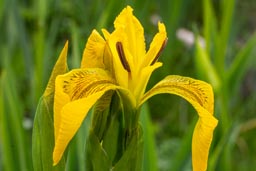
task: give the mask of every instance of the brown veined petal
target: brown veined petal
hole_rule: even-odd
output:
[[[125,7],[116,19],[114,23],[115,29],[124,29],[124,32],[127,36],[128,40],[128,49],[132,55],[133,57],[134,63],[138,63],[139,60],[140,62],[145,55],[145,45],[144,30],[141,24],[137,18],[133,15],[133,9],[129,6]]]
[[[84,50],[82,59],[81,64],[81,68],[105,68],[103,60],[103,57],[106,43],[102,36],[95,30],[93,30],[87,41],[86,46]]]
[[[45,91],[43,95],[46,96],[47,96],[53,93],[55,89],[55,80],[57,76],[58,75],[66,73],[68,69],[67,64],[67,59],[68,45],[68,41],[66,41],[65,45],[61,52],[55,65],[52,72],[48,83]]]
[[[142,68],[143,67],[150,65],[155,59],[156,58],[158,58],[162,50],[166,43],[167,39],[167,35],[166,31],[165,26],[164,24],[159,22],[158,24],[158,28],[159,32],[155,35],[150,45],[150,47],[147,53],[146,54],[145,58],[142,64]]]
[[[141,101],[140,105],[144,103],[148,99],[153,96],[157,94],[166,93],[174,94],[182,97],[192,104],[198,113],[199,119],[195,127],[193,135],[192,144],[192,162],[194,171],[205,171],[207,168],[208,154],[213,135],[213,132],[218,123],[217,119],[213,115],[213,106],[214,100],[212,88],[209,84],[199,80],[192,79],[192,78],[173,75],[167,77],[161,81],[145,94]]]
[[[83,120],[86,116],[89,110],[95,103],[106,91],[111,90],[118,88],[115,84],[114,80],[110,76],[105,70],[97,68],[98,69],[89,68],[85,69],[77,69],[73,70],[68,73],[63,75],[59,75],[56,79],[55,87],[54,108],[54,118],[55,140],[55,144],[53,156],[54,164],[55,166],[61,158],[66,147],[80,126]]]

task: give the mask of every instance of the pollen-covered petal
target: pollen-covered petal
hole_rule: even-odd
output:
[[[103,61],[103,58],[105,46],[106,45],[105,41],[101,35],[95,30],[93,30],[87,41],[86,46],[84,50],[82,59],[81,64],[81,68],[105,68]]]
[[[66,73],[68,69],[67,64],[67,59],[68,45],[68,41],[66,41],[65,45],[61,52],[55,65],[52,72],[48,83],[45,91],[43,95],[46,96],[47,96],[53,93],[55,89],[55,80],[57,76],[58,75]]]
[[[166,31],[165,26],[164,24],[159,22],[158,24],[158,28],[159,32],[154,36],[153,40],[150,45],[150,47],[147,53],[146,54],[144,61],[142,65],[143,67],[149,65],[154,61],[156,62],[159,57],[159,56],[167,42],[167,35]]]
[[[124,30],[124,32],[127,36],[128,45],[128,49],[134,58],[134,63],[136,63],[141,60],[141,58],[145,56],[145,45],[144,30],[141,24],[137,18],[133,15],[133,9],[129,6],[125,7],[116,19],[114,23],[115,29],[120,29],[120,28]]]
[[[56,79],[55,87],[54,106],[54,124],[55,142],[54,163],[56,164],[61,157],[68,143],[76,132],[87,113],[94,103],[107,91],[111,89],[115,89],[119,86],[116,86],[114,81],[110,75],[105,70],[98,68],[88,68],[86,69],[79,69],[73,70],[68,73],[63,75],[59,75]],[[72,128],[70,133],[66,128]],[[64,137],[68,135],[70,137]]]
[[[193,170],[198,171],[205,171],[207,167],[208,156],[209,150],[213,135],[213,132],[218,123],[217,119],[213,115],[213,106],[214,100],[212,88],[210,85],[202,81],[193,79],[188,77],[184,77],[174,75],[168,76],[157,84],[150,90],[145,94],[141,101],[140,105],[148,99],[153,96],[157,94],[165,93],[174,94],[182,97],[192,104],[199,116],[199,119],[194,130],[192,142],[192,158]]]

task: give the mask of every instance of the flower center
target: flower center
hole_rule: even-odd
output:
[[[121,42],[117,42],[116,45],[116,49],[118,53],[119,58],[125,70],[130,73],[131,71],[129,64],[125,56],[124,49],[123,51],[123,46]],[[153,60],[150,65],[151,66],[157,62],[162,52],[166,46],[168,41],[168,38],[166,38],[163,42],[161,47],[160,49]]]

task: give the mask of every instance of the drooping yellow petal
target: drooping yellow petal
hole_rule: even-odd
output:
[[[81,68],[105,68],[103,60],[104,51],[105,47],[105,41],[101,36],[96,30],[93,30],[91,34],[88,39],[86,46],[84,50],[82,59],[81,64]]]
[[[55,89],[54,84],[55,86],[55,80],[57,76],[58,75],[66,73],[68,69],[67,64],[67,59],[68,45],[68,41],[66,41],[65,45],[61,52],[55,65],[52,72],[48,83],[45,91],[43,95],[43,96],[47,96],[53,93]]]
[[[61,121],[59,130],[59,134],[56,140],[55,141],[55,146],[53,154],[53,158],[54,164],[55,165],[59,162],[68,144],[71,140],[81,125],[89,110],[104,93],[108,90],[113,88],[115,87],[108,87],[108,89],[104,89],[104,91],[101,91],[84,98],[74,101],[71,102],[64,106],[62,110],[61,111]]]
[[[54,164],[57,164],[61,158],[66,147],[69,142],[75,134],[80,126],[83,120],[86,116],[89,110],[95,103],[106,91],[111,90],[118,88],[115,84],[114,80],[111,77],[105,70],[97,68],[89,68],[85,69],[79,69],[73,70],[68,73],[63,75],[59,75],[56,79],[55,87],[54,108],[54,118],[55,140],[55,144],[53,156]]]
[[[165,26],[164,24],[159,22],[158,24],[158,28],[159,32],[154,36],[153,40],[150,45],[150,47],[148,51],[142,64],[142,68],[143,67],[150,65],[154,60],[154,59],[158,58],[161,52],[166,44],[167,39],[167,35],[166,31]]]
[[[213,135],[213,132],[218,122],[213,115],[213,104],[214,100],[212,88],[210,85],[202,81],[193,79],[191,78],[172,75],[167,77],[161,81],[145,94],[141,101],[140,105],[148,99],[153,96],[157,94],[166,93],[174,94],[182,97],[192,104],[198,113],[199,119],[194,130],[192,144],[192,155],[193,171],[205,171],[207,167],[208,156],[209,150]]]
[[[138,19],[133,15],[133,9],[129,6],[125,7],[116,19],[114,23],[115,29],[123,29],[123,33],[126,34],[128,43],[127,42],[129,52],[131,53],[133,57],[134,63],[141,63],[138,61],[141,61],[145,55],[145,47],[144,30]]]

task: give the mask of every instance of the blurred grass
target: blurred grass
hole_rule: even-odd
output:
[[[159,19],[166,24],[169,39],[168,44],[160,60],[164,62],[164,66],[155,72],[150,82],[151,86],[165,76],[171,74],[178,74],[202,79],[211,83],[214,87],[216,100],[215,107],[215,114],[219,120],[219,125],[215,133],[209,159],[209,170],[244,170],[253,171],[256,166],[256,157],[254,153],[256,149],[255,129],[256,95],[256,50],[256,23],[254,19],[256,15],[256,3],[252,0],[245,1],[233,0],[221,1],[199,0],[182,0],[160,1],[154,0],[140,1],[128,0],[124,1],[76,0],[72,1],[34,0],[0,0],[0,104],[0,170],[32,170],[31,157],[31,143],[32,123],[38,101],[44,90],[52,68],[65,41],[70,40],[69,55],[70,68],[78,67],[87,38],[94,27],[100,31],[102,27],[113,30],[113,22],[117,14],[128,4],[134,8],[134,13],[144,25],[147,47],[157,31],[156,20]],[[145,151],[144,170],[191,170],[191,141],[192,131],[197,117],[192,107],[178,97],[165,95],[152,98],[142,111],[141,123],[143,124],[145,143]],[[68,170],[84,170],[83,156],[86,128],[89,123],[88,118],[70,145],[70,155],[68,159]],[[189,47],[183,42],[177,39],[176,35],[177,29],[182,28],[193,30],[193,26],[197,28],[197,35],[201,35],[205,41],[205,48],[199,46]]]

